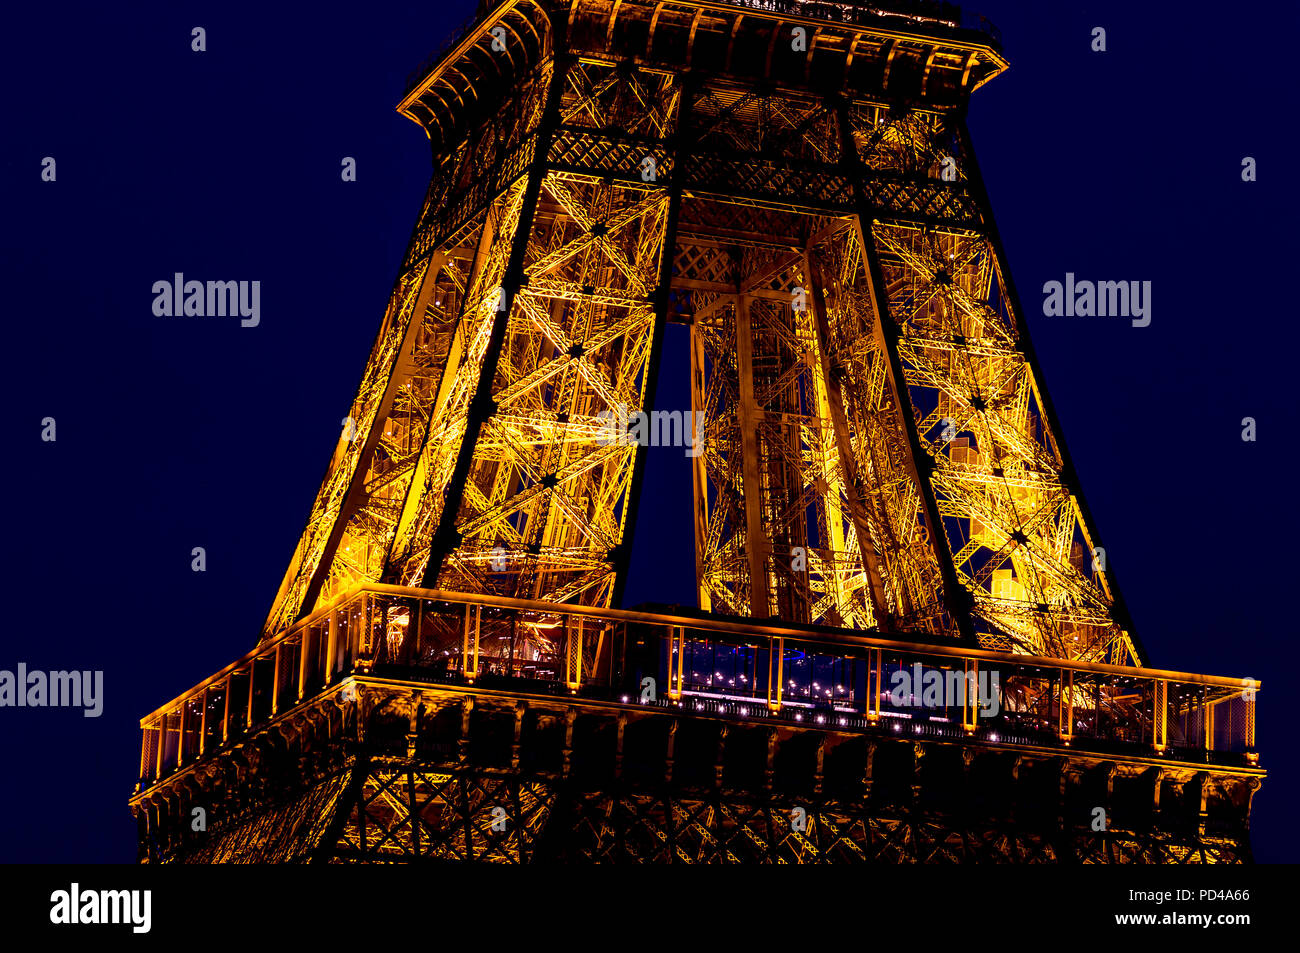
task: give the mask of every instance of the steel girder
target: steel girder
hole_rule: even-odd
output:
[[[703,414],[703,453],[694,460],[696,556],[700,606],[726,613],[947,637],[999,649],[1090,660],[1140,659],[1039,379],[961,118],[976,72],[1001,66],[991,49],[931,38],[885,41],[862,26],[822,24],[807,61],[787,58],[770,14],[654,6],[509,4],[482,20],[403,103],[403,111],[425,124],[438,153],[425,207],[339,444],[263,633],[264,639],[353,585],[373,581],[610,606],[623,582],[645,451],[610,435],[610,422],[650,408],[665,321],[691,324],[692,423]],[[761,35],[767,44],[763,80],[744,81],[736,54]],[[839,62],[849,87],[829,94],[814,74]],[[618,46],[637,22],[647,29],[644,55]],[[690,26],[685,50],[659,42],[676,21]],[[721,64],[692,58],[726,33]],[[861,57],[879,63],[881,74],[858,74]]]
[[[355,399],[262,634],[265,641],[360,584],[379,582],[608,607],[623,585],[645,451],[610,437],[609,421],[650,408],[665,323],[690,325],[692,412],[703,414],[693,513],[700,606],[716,612],[956,640],[1003,651],[1127,665],[1143,661],[1037,367],[963,118],[969,93],[1006,67],[994,43],[932,22],[897,31],[850,7],[837,22],[738,4],[660,0],[511,0],[484,14],[410,89],[399,109],[424,127],[435,150],[430,187]],[[557,699],[393,683],[312,700],[133,798],[144,860],[335,862],[568,860],[686,862],[1248,862],[1248,810],[1261,773],[1058,750],[1012,753],[974,741],[960,745],[720,723],[706,715],[640,715]],[[1070,726],[1075,710],[1102,709],[1100,689],[1074,680],[1009,701]],[[1076,815],[1089,804],[1117,805],[1123,824],[1097,833]],[[214,809],[210,836],[188,834],[192,805]],[[208,708],[177,713],[176,743]],[[583,673],[595,660],[571,651],[565,669]],[[800,26],[810,42],[799,52],[788,41]]]
[[[696,532],[701,606],[735,614],[976,638],[984,647],[1061,657],[1124,662],[1138,657],[1061,449],[1058,429],[1046,405],[994,235],[966,177],[973,161],[958,117],[864,104],[822,105],[806,100],[751,94],[696,108],[692,139],[696,162],[723,132],[731,152],[746,141],[755,152],[797,141],[798,152],[780,156],[790,170],[809,153],[850,172],[858,214],[835,216],[727,196],[693,197],[684,203],[678,237],[676,286],[689,292],[696,409],[705,410],[706,449],[696,467]],[[745,242],[708,230],[723,220],[735,231],[763,237]]]

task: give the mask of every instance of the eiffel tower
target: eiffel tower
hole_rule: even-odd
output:
[[[854,0],[509,0],[480,10],[412,79],[398,109],[430,137],[433,177],[353,405],[256,647],[143,719],[139,783],[132,798],[141,862],[963,862],[1248,862],[1250,804],[1263,776],[1254,747],[1256,681],[1152,669],[1107,563],[1035,359],[965,123],[969,95],[1007,68],[996,30],[944,3]],[[698,606],[621,608],[635,523],[672,518],[641,498],[649,444],[679,445],[691,460]],[[691,407],[663,410],[654,399],[667,323],[689,327]]]

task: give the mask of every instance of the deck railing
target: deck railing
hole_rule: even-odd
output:
[[[142,719],[141,783],[144,788],[246,736],[285,712],[354,677],[367,675],[451,686],[476,686],[534,695],[566,695],[621,705],[676,708],[705,715],[898,733],[900,737],[972,738],[991,744],[1055,747],[1228,765],[1254,765],[1256,681],[1025,656],[880,638],[848,630],[789,628],[715,617],[612,610],[377,585],[360,588],[317,611]]]

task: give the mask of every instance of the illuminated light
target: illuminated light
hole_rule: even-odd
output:
[[[521,620],[526,625],[532,628],[550,630],[558,627],[562,624],[558,619],[547,623],[539,622],[533,622],[526,620]]]

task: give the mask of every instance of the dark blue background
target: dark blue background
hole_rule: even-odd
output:
[[[406,76],[472,9],[459,3],[313,5],[288,11],[233,4],[23,5],[4,14],[0,63],[6,91],[0,163],[4,329],[4,609],[0,624],[0,668],[104,669],[106,709],[96,721],[69,710],[0,709],[0,861],[132,861],[135,831],[126,807],[138,764],[138,718],[251,648],[290,556],[363,368],[427,182],[430,150],[422,130],[394,112]],[[1300,23],[1289,4],[983,2],[969,5],[999,25],[1013,68],[976,95],[969,121],[1042,364],[1104,543],[1155,666],[1263,679],[1258,736],[1269,778],[1256,799],[1254,845],[1259,860],[1294,860],[1295,733],[1287,724],[1295,653],[1292,484],[1295,422],[1295,69],[1285,46]],[[678,450],[653,450],[626,601],[693,602],[689,463]],[[1069,270],[1081,278],[1152,280],[1153,324],[1141,330],[1122,320],[1042,318],[1040,287]],[[196,278],[262,281],[262,326],[243,330],[236,320],[154,318],[151,285],[178,270]],[[663,407],[687,407],[684,331],[670,328],[659,399]],[[207,28],[208,52],[190,52],[190,28]],[[341,157],[356,157],[359,181],[340,182]],[[1107,27],[1109,51],[1090,52],[1090,30]],[[1258,158],[1259,182],[1241,182],[1240,160]],[[57,158],[58,182],[40,181],[42,157]],[[208,572],[190,571],[192,547],[207,548]],[[57,418],[57,443],[39,441],[44,416]],[[1242,417],[1257,418],[1258,442],[1240,440]]]

